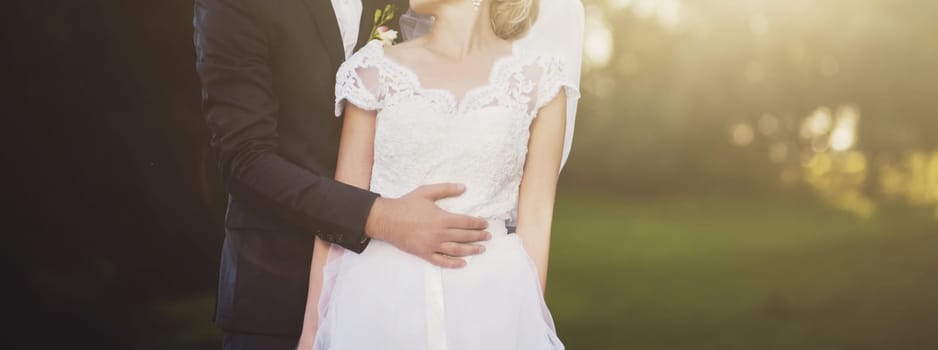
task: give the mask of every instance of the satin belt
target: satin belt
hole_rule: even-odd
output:
[[[440,350],[446,350],[447,344],[445,326],[445,317],[444,298],[442,276],[444,269],[432,265],[428,265],[425,274],[425,294],[427,302],[426,316],[427,322],[427,341],[429,349]],[[492,234],[492,239],[506,236],[510,234],[506,224],[505,220],[488,220],[488,226],[485,230]],[[471,256],[463,258],[469,263],[471,263]]]
[[[505,220],[487,220],[488,226],[486,231],[491,233],[492,238],[504,236],[510,233]]]

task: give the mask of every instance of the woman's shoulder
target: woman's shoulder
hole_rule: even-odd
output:
[[[365,68],[375,66],[379,63],[383,55],[383,48],[380,42],[374,40],[369,42],[360,49],[351,55],[340,67],[340,69],[352,69]]]
[[[422,37],[419,38],[403,42],[392,45],[386,47],[382,46],[382,47],[386,54],[393,56],[396,55],[404,55],[409,54],[417,49],[421,49],[425,47],[426,39]]]
[[[340,68],[340,71],[345,70],[367,70],[369,69],[377,71],[395,71],[403,67],[419,66],[423,59],[421,47],[418,43],[407,42],[391,46],[384,46],[380,41],[374,40],[365,45],[345,61]]]
[[[432,60],[426,48],[426,42],[425,38],[418,38],[413,40],[382,48],[385,58],[395,65],[405,69],[413,71],[415,68],[427,63]]]
[[[558,66],[562,66],[562,61],[561,57],[550,52],[532,49],[515,45],[513,49],[513,54],[523,66],[535,68],[553,68]]]

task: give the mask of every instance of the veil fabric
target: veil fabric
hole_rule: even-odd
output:
[[[526,36],[516,41],[514,45],[527,51],[540,52],[558,57],[563,61],[568,85],[579,89],[581,75],[583,46],[585,31],[585,17],[584,10],[581,0],[540,0],[537,20]],[[430,31],[433,21],[432,17],[418,14],[409,9],[406,13],[401,16],[400,22],[403,38],[406,41],[419,37]],[[566,129],[561,167],[565,164],[569,156],[572,145],[579,94],[568,94],[567,98]]]
[[[541,52],[562,58],[567,79],[566,83],[579,90],[582,64],[583,45],[585,32],[585,17],[583,5],[580,0],[540,0],[537,20],[526,36],[516,42],[515,45],[529,51]],[[561,167],[565,164],[569,156],[572,145],[579,94],[567,94],[566,130]]]

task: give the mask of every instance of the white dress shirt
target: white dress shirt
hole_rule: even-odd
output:
[[[360,23],[363,9],[362,0],[331,0],[337,20],[345,52],[345,59],[351,56],[357,43],[360,27]]]

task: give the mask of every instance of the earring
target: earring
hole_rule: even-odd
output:
[[[478,11],[481,5],[482,1],[483,0],[471,0],[472,5],[474,8],[474,10]]]

